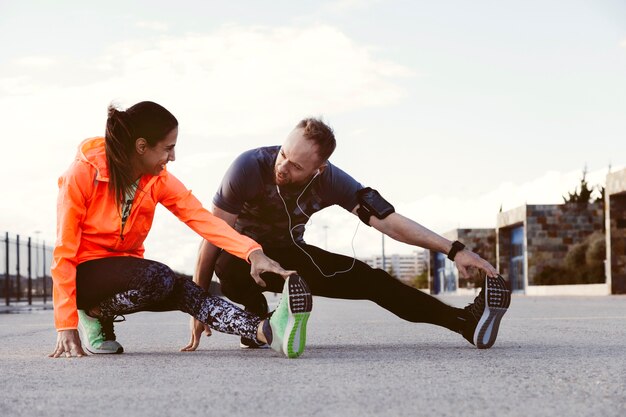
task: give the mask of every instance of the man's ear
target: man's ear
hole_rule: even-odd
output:
[[[135,146],[136,151],[139,155],[143,155],[146,151],[148,147],[147,141],[143,138],[139,137],[141,138],[136,139]]]

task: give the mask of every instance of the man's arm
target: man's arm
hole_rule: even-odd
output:
[[[395,240],[412,245],[417,246],[441,253],[448,254],[451,248],[453,242],[441,236],[410,219],[398,213],[395,212],[383,219],[379,219],[374,216],[370,217],[370,225],[381,232]],[[497,270],[488,262],[470,250],[464,249],[455,255],[454,260],[462,277],[469,277],[467,267],[476,267],[486,272],[488,276],[494,276],[498,275]],[[357,216],[358,205],[351,212]]]
[[[200,247],[196,266],[193,278],[194,282],[204,289],[208,290],[214,271],[216,261],[221,249],[206,240],[203,240]],[[229,213],[217,207],[213,206],[212,211],[213,215],[225,221],[229,226],[233,227],[239,215],[235,214]]]

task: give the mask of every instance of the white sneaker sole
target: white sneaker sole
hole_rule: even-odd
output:
[[[510,292],[504,280],[500,275],[496,277],[487,277],[485,285],[485,309],[476,327],[474,334],[474,344],[479,349],[486,349],[491,347],[495,343],[500,323],[510,304],[511,298]]]

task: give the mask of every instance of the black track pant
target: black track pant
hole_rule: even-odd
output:
[[[178,310],[187,313],[216,330],[221,332],[240,335],[257,341],[256,332],[261,319],[218,297],[211,295],[189,279],[177,276],[170,268],[159,262],[133,257],[110,257],[84,262],[77,266],[77,304],[79,309],[88,310],[98,306],[103,317],[110,317],[142,311],[167,311]]]
[[[338,274],[332,277],[325,277],[315,266],[309,257],[296,246],[278,249],[264,248],[264,252],[271,258],[280,263],[283,268],[290,270],[296,270],[307,283],[314,295],[333,298],[370,300],[407,321],[429,323],[445,327],[459,333],[466,322],[462,318],[466,316],[463,310],[449,306],[434,297],[400,282],[381,269],[375,269],[360,261],[356,260],[353,268],[348,272]],[[215,271],[220,280],[223,294],[233,301],[244,305],[247,310],[263,316],[267,311],[267,303],[261,291],[281,292],[284,281],[280,276],[269,273],[261,275],[267,284],[265,289],[257,285],[250,275],[250,265],[222,250],[218,258]],[[326,275],[330,275],[336,271],[347,270],[352,264],[353,258],[331,253],[310,245],[302,245]]]

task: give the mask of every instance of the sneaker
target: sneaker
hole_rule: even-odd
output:
[[[266,343],[256,341],[252,339],[244,337],[240,337],[240,348],[245,349],[269,349],[270,346]],[[268,306],[265,297],[263,297],[262,302],[258,309],[252,309],[246,306],[245,311],[251,312],[258,315],[262,318],[268,318]],[[261,315],[258,313],[264,311]]]
[[[306,340],[306,327],[312,308],[312,295],[306,283],[300,276],[293,274],[286,279],[283,289],[282,297],[276,309],[268,320],[265,321],[263,331],[271,348],[279,352],[283,353],[289,358],[295,358],[299,356],[304,352]]]
[[[93,354],[116,354],[123,353],[123,348],[116,340],[113,328],[114,318],[94,318],[90,316],[83,310],[78,310],[79,320],[79,329],[82,343],[86,350]]]
[[[270,346],[266,343],[260,342],[255,341],[255,340],[243,337],[241,337],[240,342],[240,348],[245,349],[269,349]]]
[[[499,275],[496,277],[486,277],[481,291],[472,304],[467,305],[464,309],[468,314],[469,320],[468,324],[462,333],[466,339],[480,349],[485,349],[489,348],[494,344],[497,337],[500,322],[509,307],[511,299],[510,292],[504,279]]]

